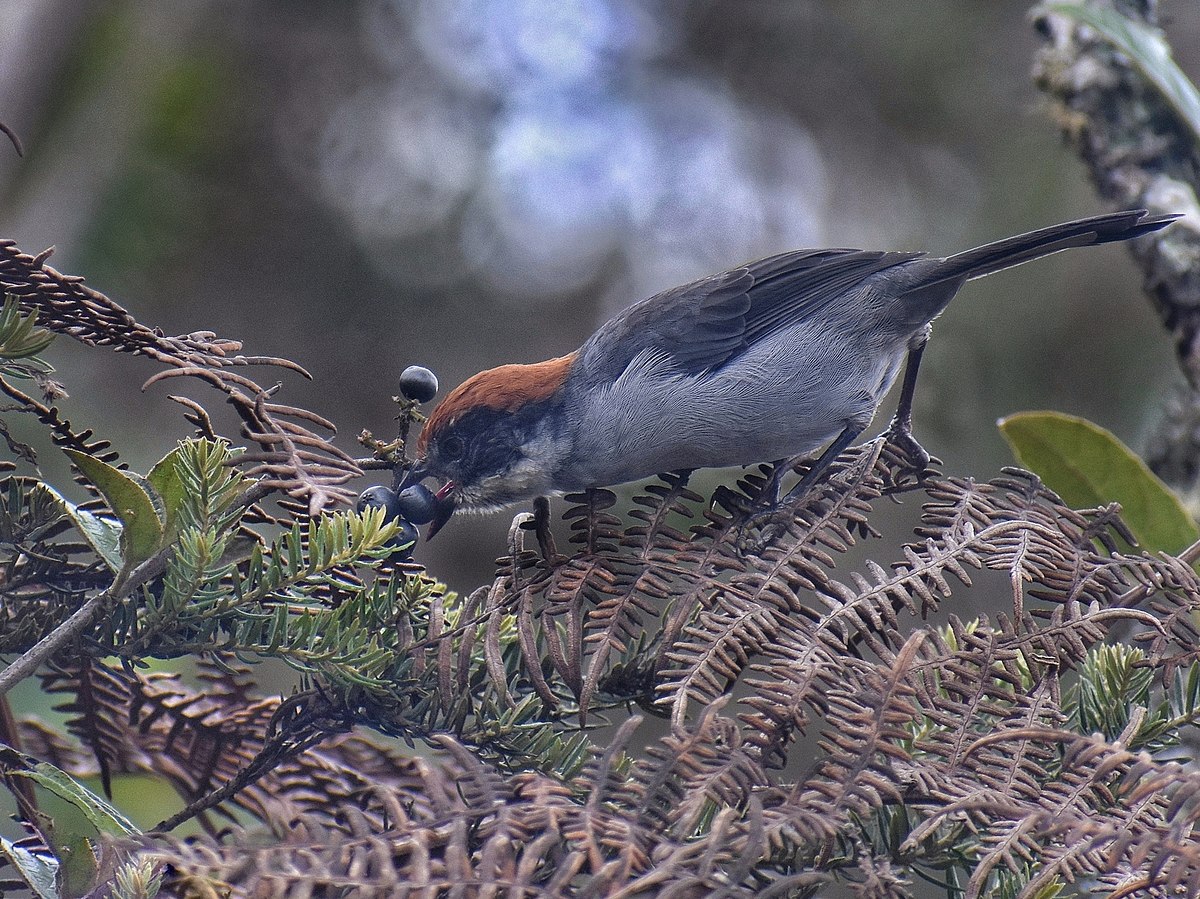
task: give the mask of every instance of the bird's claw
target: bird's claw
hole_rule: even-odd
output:
[[[794,504],[789,502],[765,509],[750,516],[737,527],[736,544],[741,554],[758,554],[769,545],[787,533],[788,528],[794,519]]]
[[[887,442],[901,451],[907,458],[910,471],[914,474],[918,481],[922,481],[926,473],[930,470],[933,459],[929,453],[916,439],[913,435],[910,427],[894,419],[886,434]]]
[[[780,500],[776,495],[760,497],[756,510],[752,508],[746,511],[744,520],[737,527],[736,544],[741,553],[758,554],[769,545],[787,534],[796,517],[797,512],[810,497],[811,489],[797,495],[789,495]]]

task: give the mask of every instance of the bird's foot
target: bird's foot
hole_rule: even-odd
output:
[[[769,545],[785,535],[794,519],[797,503],[789,500],[761,510],[748,516],[737,528],[736,545],[741,554],[758,555]]]
[[[813,484],[800,484],[781,499],[777,490],[763,492],[752,506],[744,512],[744,520],[738,525],[736,541],[741,553],[758,554],[769,545],[786,535],[796,518],[796,514],[806,503],[812,492]]]
[[[923,481],[927,473],[931,472],[931,465],[933,458],[917,440],[912,433],[910,423],[899,419],[895,417],[885,434],[887,442],[901,451],[907,458],[909,470],[915,477],[918,482]]]

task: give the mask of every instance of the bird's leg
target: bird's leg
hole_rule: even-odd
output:
[[[849,422],[834,440],[822,453],[794,487],[781,500],[779,495],[783,478],[804,456],[774,463],[772,475],[764,486],[758,501],[762,511],[749,517],[742,530],[760,527],[764,535],[759,545],[777,537],[795,507],[824,475],[831,464],[865,429],[865,423]],[[912,434],[912,405],[920,362],[932,328],[926,325],[910,339],[897,410],[887,432],[888,440],[905,452],[917,473],[924,473],[932,458]]]
[[[760,507],[773,510],[781,505],[802,497],[843,449],[861,432],[861,428],[856,430],[848,427],[838,437],[813,464],[812,468],[803,476],[801,480],[784,498],[781,494],[783,480],[801,462],[810,457],[807,453],[771,462],[772,473],[757,497],[756,504]],[[848,438],[846,432],[851,432]]]
[[[798,504],[824,475],[831,464],[862,432],[865,426],[857,421],[847,424],[837,438],[827,447],[795,486],[780,500],[779,495],[782,479],[804,456],[775,463],[773,472],[760,495],[759,504],[766,507],[761,512],[748,518],[742,531],[761,527],[760,546],[778,536]],[[910,339],[897,409],[887,432],[887,439],[908,456],[914,470],[921,474],[929,467],[931,456],[912,435],[912,405],[920,362],[931,332],[930,326],[926,325]]]
[[[756,514],[750,515],[740,527],[738,542],[745,545],[745,534],[756,528],[760,530],[760,536],[754,548],[759,549],[780,535],[794,516],[794,510],[826,472],[829,467],[846,448],[861,434],[865,427],[864,422],[856,421],[846,425],[842,431],[826,448],[799,481],[783,498],[779,498],[779,483],[783,477],[803,456],[794,458],[775,465],[775,469],[760,495],[762,499],[770,498],[770,504]]]
[[[804,456],[775,460],[772,464],[772,472],[770,477],[764,485],[756,501],[759,506],[772,507],[779,504],[783,479]]]
[[[842,452],[864,431],[865,425],[857,421],[846,425],[836,438],[826,448],[786,496],[780,497],[783,478],[809,456],[802,454],[772,463],[772,473],[760,492],[755,504],[769,513],[773,513],[782,507],[794,505],[805,496]]]
[[[914,470],[920,475],[930,466],[931,456],[915,438],[912,433],[912,407],[919,365],[931,331],[931,326],[927,325],[910,339],[900,395],[896,412],[887,432],[887,440],[899,448],[908,456]]]
[[[847,425],[833,442],[827,447],[795,486],[784,497],[779,505],[793,505],[805,496],[824,474],[828,468],[837,458],[864,430],[862,423],[854,422]]]
[[[532,527],[543,559],[552,563],[558,558],[558,554],[555,541],[551,529],[550,503],[547,496],[539,496],[534,499],[533,507],[534,513]]]

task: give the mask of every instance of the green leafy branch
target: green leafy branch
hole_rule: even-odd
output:
[[[23,314],[17,297],[8,294],[0,311],[0,376],[24,378],[34,377],[35,372],[45,372],[53,370],[49,363],[39,358],[39,354],[49,347],[55,336],[53,332],[36,327],[37,313]]]

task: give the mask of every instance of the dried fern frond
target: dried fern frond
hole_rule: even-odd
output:
[[[171,675],[137,675],[100,665],[49,676],[47,689],[67,696],[72,732],[94,753],[100,772],[166,772],[213,837],[189,844],[154,834],[125,849],[168,859],[170,876],[294,896],[350,883],[368,857],[375,867],[356,881],[374,889],[504,889],[527,895],[677,892],[808,895],[833,878],[861,896],[904,895],[915,878],[938,879],[970,896],[1022,896],[1083,879],[1150,895],[1194,883],[1194,776],[1185,765],[1146,752],[1169,751],[1200,716],[1200,668],[1191,618],[1200,604],[1200,579],[1179,558],[1123,555],[1104,536],[1120,526],[1110,509],[1073,512],[1028,474],[1011,472],[989,483],[931,476],[916,539],[889,565],[871,561],[835,578],[837,556],[867,533],[872,502],[896,489],[898,458],[873,444],[844,459],[838,474],[765,553],[746,553],[736,533],[750,506],[733,496],[725,513],[705,511],[679,478],[668,478],[632,501],[641,514],[622,524],[612,495],[587,495],[569,514],[579,538],[576,555],[542,557],[524,550],[518,526],[493,583],[461,598],[401,571],[366,584],[332,574],[353,532],[292,531],[218,571],[177,613],[225,623],[195,643],[291,659],[306,672],[307,691],[286,700],[255,697],[245,673],[215,656],[200,690]],[[1006,574],[1010,607],[990,618],[933,629],[919,619],[988,568]],[[590,679],[592,703],[614,716],[620,699],[666,699],[671,729],[643,748],[645,723],[628,716],[613,735],[578,728]],[[208,808],[246,813],[274,829],[253,851],[222,843]],[[426,742],[439,758],[429,763],[346,729],[366,723],[385,733]],[[190,527],[234,526],[217,499],[193,503]],[[34,731],[29,738],[65,762],[82,765],[63,743]],[[326,570],[321,590],[290,594],[312,572]],[[757,485],[753,475],[738,490],[749,501]]]
[[[330,436],[337,431],[331,421],[311,411],[271,401],[277,387],[264,388],[239,371],[255,365],[290,370],[309,377],[302,366],[280,357],[242,355],[242,342],[220,338],[206,330],[171,338],[137,321],[128,311],[103,294],[87,286],[81,277],[65,275],[45,264],[48,252],[34,257],[20,251],[10,239],[0,241],[0,289],[17,299],[22,310],[36,313],[38,323],[49,331],[63,334],[90,346],[102,346],[151,358],[165,368],[146,383],[179,376],[199,378],[222,392],[243,423],[243,436],[259,445],[260,449],[243,457],[250,475],[264,480],[265,486],[304,501],[313,515],[328,507],[349,502],[353,494],[343,485],[362,474],[350,455],[333,444]],[[57,420],[57,412],[16,396],[10,384],[4,391],[37,412],[64,442],[70,436],[69,425]]]

